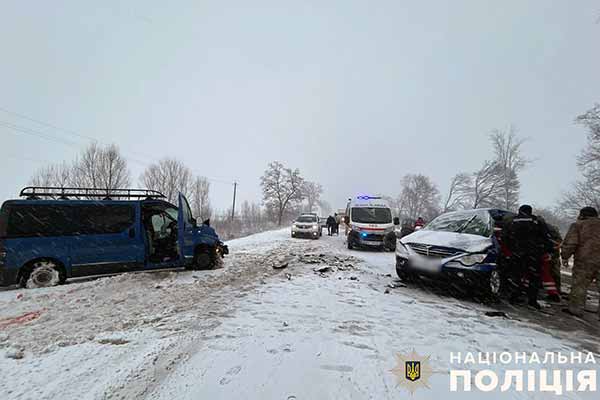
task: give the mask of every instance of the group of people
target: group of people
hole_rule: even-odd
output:
[[[339,226],[341,222],[341,220],[340,216],[336,213],[335,212],[334,216],[329,216],[326,221],[327,231],[328,229],[328,235],[330,236],[335,235],[333,234],[339,235]]]
[[[577,221],[571,225],[564,239],[562,239],[559,230],[533,214],[533,208],[526,204],[519,208],[518,214],[507,219],[502,230],[502,249],[506,284],[510,303],[519,303],[523,292],[527,293],[527,301],[530,306],[539,309],[538,297],[539,289],[543,287],[548,293],[548,300],[560,302],[561,284],[561,264],[568,265],[570,258],[574,257],[571,291],[569,297],[569,306],[562,311],[580,318],[583,314],[588,287],[596,280],[600,292],[600,220],[597,210],[592,207],[581,208]],[[600,306],[598,311],[600,317]]]

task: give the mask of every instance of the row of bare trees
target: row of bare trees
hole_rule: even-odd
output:
[[[422,174],[407,174],[400,181],[400,193],[397,197],[388,199],[396,210],[398,215],[406,219],[414,219],[422,217],[428,220],[441,213],[455,210],[488,207],[496,207],[513,210],[518,206],[520,186],[519,173],[528,165],[529,161],[523,154],[522,146],[525,139],[519,138],[514,127],[510,127],[507,131],[494,130],[489,137],[492,149],[492,157],[484,161],[481,168],[473,172],[458,172],[451,180],[447,194],[442,198],[438,187],[429,177]]]
[[[96,143],[90,143],[76,158],[72,163],[65,162],[45,166],[36,171],[30,181],[33,186],[72,187],[85,187],[99,190],[109,196],[112,190],[128,187],[131,183],[131,175],[126,159],[115,144],[103,146]],[[166,158],[148,166],[141,175],[139,181],[146,188],[161,191],[170,202],[177,202],[177,192],[183,192],[190,201],[193,213],[199,218],[210,218],[212,213],[209,197],[210,183],[205,177],[195,176],[192,170],[179,160]]]
[[[130,183],[130,175],[125,158],[121,154],[116,145],[101,146],[96,143],[92,143],[71,163],[64,162],[45,166],[39,169],[30,180],[31,184],[36,186],[71,187],[88,187],[102,190],[108,192],[117,188],[127,187]]]

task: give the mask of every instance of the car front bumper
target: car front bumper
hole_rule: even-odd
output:
[[[348,233],[349,237],[356,245],[368,247],[380,247],[384,245],[384,240],[385,234],[377,234],[362,232],[357,232],[356,230],[352,230]]]
[[[496,269],[496,263],[482,263],[469,266],[465,266],[455,261],[450,261],[443,264],[440,259],[439,265],[433,264],[428,268],[424,266],[417,266],[412,258],[396,255],[396,269],[416,274],[434,277],[448,277],[450,278],[455,277],[459,278],[472,277],[477,277],[489,274],[492,271]]]
[[[296,236],[301,237],[299,236],[308,237],[315,237],[319,236],[321,230],[317,229],[303,229],[295,228],[297,229],[292,229],[291,234],[294,236]]]

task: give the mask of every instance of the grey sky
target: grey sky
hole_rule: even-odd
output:
[[[401,174],[421,172],[431,176],[444,192],[453,173],[476,169],[490,153],[487,137],[489,130],[515,124],[522,135],[530,138],[525,150],[537,160],[522,177],[522,201],[550,205],[577,175],[575,156],[585,142],[585,131],[573,123],[574,117],[600,101],[600,4],[596,1],[299,1],[186,1],[87,2],[75,1],[30,2],[1,0],[0,13],[0,106],[106,142],[116,142],[130,158],[149,163],[166,155],[180,158],[197,172],[212,178],[240,181],[240,199],[260,200],[259,178],[269,161],[279,160],[302,171],[306,178],[323,183],[326,198],[336,207],[342,207],[346,198],[356,192],[398,194]],[[36,168],[47,162],[71,159],[86,141],[0,111],[0,200],[15,196]],[[219,209],[229,206],[232,187],[215,181],[212,186],[212,200]],[[57,136],[70,145],[15,132],[1,125],[6,122]],[[145,165],[132,159],[130,165],[136,180]]]

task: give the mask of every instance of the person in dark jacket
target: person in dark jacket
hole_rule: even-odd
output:
[[[510,264],[512,271],[510,280],[513,287],[511,298],[512,302],[516,301],[520,295],[524,278],[529,280],[527,290],[528,304],[537,309],[541,308],[538,302],[538,291],[541,284],[541,265],[544,255],[552,250],[552,245],[548,238],[548,234],[546,224],[533,214],[532,206],[522,204],[517,215],[508,220],[502,234],[502,240],[510,252]]]
[[[332,235],[334,228],[336,222],[334,217],[330,215],[327,219],[326,222],[327,227],[329,236],[333,236]]]

